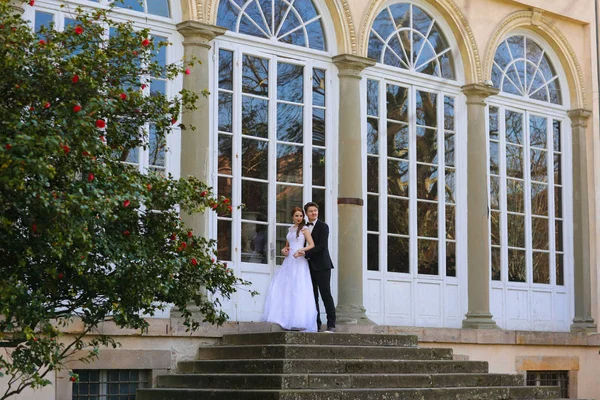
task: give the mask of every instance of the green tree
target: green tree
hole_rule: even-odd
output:
[[[156,60],[156,50],[169,44],[153,42],[148,30],[135,31],[131,24],[111,21],[111,10],[73,10],[75,23],[58,32],[51,27],[34,33],[19,15],[12,13],[7,1],[0,2],[0,168],[0,345],[9,351],[0,353],[0,374],[10,382],[1,400],[21,392],[28,387],[38,388],[49,384],[47,373],[64,367],[64,360],[75,353],[90,361],[102,346],[117,345],[110,337],[95,335],[95,329],[102,321],[113,321],[118,327],[144,330],[148,325],[141,314],[151,314],[171,303],[180,309],[189,329],[196,329],[201,321],[195,320],[188,306],[198,306],[204,321],[220,324],[228,318],[219,308],[218,297],[229,297],[243,282],[216,259],[215,242],[198,236],[184,226],[179,213],[231,212],[229,199],[216,197],[206,184],[191,177],[177,179],[150,171],[144,174],[126,161],[142,146],[156,146],[150,152],[158,152],[184,112],[192,112],[199,95],[183,90],[174,99],[147,90],[152,76],[171,80],[188,73],[192,60],[162,67]],[[86,327],[82,335],[61,336],[60,329],[77,319]],[[193,134],[193,128],[180,125],[184,134]]]

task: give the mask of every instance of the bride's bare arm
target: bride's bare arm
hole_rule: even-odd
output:
[[[281,249],[281,253],[285,256],[287,257],[289,253],[289,242],[286,240],[285,246]]]
[[[302,231],[305,237],[307,244],[308,245],[298,250],[295,254],[302,255],[304,255],[304,252],[313,248],[314,248],[314,242],[310,233],[309,229],[305,227]]]

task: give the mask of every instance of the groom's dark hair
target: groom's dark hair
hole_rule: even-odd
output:
[[[316,203],[312,202],[309,202],[304,205],[304,211],[307,212],[308,208],[311,207],[317,207],[315,208],[319,209],[319,207]]]

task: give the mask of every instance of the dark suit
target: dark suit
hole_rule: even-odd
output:
[[[327,224],[317,219],[315,224],[311,233],[315,247],[305,252],[305,256],[309,264],[315,299],[317,310],[317,326],[320,330],[321,325],[319,305],[319,291],[326,310],[327,318],[327,328],[334,328],[336,320],[335,307],[330,288],[331,271],[334,267],[330,255],[328,248],[329,228]]]

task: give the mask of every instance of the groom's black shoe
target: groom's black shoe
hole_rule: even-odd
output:
[[[335,331],[335,327],[327,327],[327,329],[323,332],[330,333],[334,333]]]

